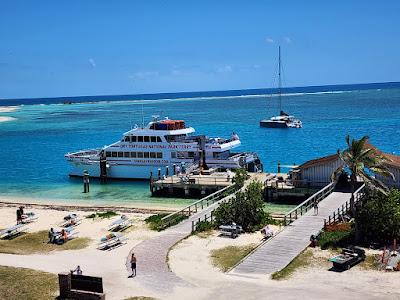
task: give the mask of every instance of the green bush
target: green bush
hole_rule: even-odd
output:
[[[354,238],[354,234],[352,230],[347,230],[349,231],[325,231],[320,234],[318,238],[318,245],[323,249],[331,248],[335,249],[339,247],[345,247],[352,243]]]
[[[400,190],[391,190],[389,194],[387,195],[377,192],[370,194],[366,201],[363,204],[357,211],[355,217],[356,224],[359,236],[362,242],[375,242],[383,244],[392,242],[395,238],[400,239]]]
[[[239,188],[243,187],[245,182],[249,177],[248,172],[244,169],[243,169],[239,168],[241,169],[236,169],[234,178],[232,180],[234,184],[235,184],[237,188]]]
[[[268,222],[269,216],[263,209],[263,184],[257,181],[252,181],[247,187],[244,192],[239,191],[233,199],[225,203],[222,203],[214,212],[216,226],[227,224],[234,222],[237,224],[242,226],[245,231],[249,231],[251,232],[259,229]]]
[[[197,233],[200,232],[209,231],[213,229],[215,227],[213,223],[208,221],[199,221],[201,222],[197,223],[196,230],[195,232]]]
[[[171,226],[175,225],[188,218],[187,216],[179,214],[174,217],[168,224],[161,220],[161,219],[166,216],[170,214],[167,213],[162,213],[154,215],[153,215],[145,219],[145,221],[149,226],[151,230],[161,231]]]
[[[88,219],[101,218],[110,218],[118,215],[119,214],[113,211],[105,211],[107,212],[93,213],[85,217]]]

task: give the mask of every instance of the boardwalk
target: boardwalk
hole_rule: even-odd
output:
[[[273,238],[262,245],[246,258],[229,273],[233,275],[247,275],[271,274],[282,269],[287,265],[302,251],[310,244],[309,239],[312,234],[317,234],[323,227],[324,223],[324,219],[333,213],[340,206],[350,199],[350,193],[333,192],[319,204],[319,213],[315,216],[313,210],[308,211],[305,215],[295,221]]]

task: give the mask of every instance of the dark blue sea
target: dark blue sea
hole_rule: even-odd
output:
[[[103,185],[93,182],[90,195],[83,194],[81,181],[68,178],[69,167],[64,158],[66,152],[102,146],[116,141],[133,126],[141,123],[143,110],[146,123],[153,114],[186,120],[187,124],[195,128],[197,133],[228,138],[234,130],[243,142],[240,150],[257,152],[261,158],[267,171],[276,171],[277,162],[284,164],[299,164],[307,160],[334,153],[345,146],[345,134],[359,138],[364,135],[370,136],[370,141],[382,150],[391,153],[400,154],[400,83],[309,87],[284,89],[283,109],[301,119],[303,123],[303,129],[268,129],[259,127],[259,120],[278,114],[278,101],[274,90],[270,89],[142,95],[94,96],[30,99],[0,99],[0,106],[18,106],[13,112],[0,112],[0,117],[12,117],[16,119],[0,123],[0,199],[33,199],[38,202],[51,202],[97,204],[128,204],[138,206],[160,206],[183,205],[191,200],[150,198],[148,182],[113,182]]]

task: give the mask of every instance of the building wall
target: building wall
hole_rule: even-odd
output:
[[[384,177],[380,175],[376,175],[376,178],[381,181],[387,186],[391,188],[400,188],[400,168],[392,167],[388,167],[389,171],[395,176],[395,180],[394,180],[390,177]]]
[[[336,159],[338,160],[312,166],[307,168],[301,169],[301,179],[309,182],[311,186],[324,186],[330,182],[332,174],[341,166],[344,164],[340,159]]]

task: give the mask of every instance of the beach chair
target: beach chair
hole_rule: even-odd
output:
[[[122,245],[126,243],[127,239],[125,236],[120,233],[110,233],[103,237],[102,237],[98,245],[97,249],[102,250],[110,250],[114,248]]]
[[[22,220],[21,222],[24,224],[30,223],[35,221],[39,218],[38,217],[35,213],[31,212],[27,212],[29,213],[26,213],[21,216]]]
[[[74,227],[80,224],[81,224],[82,220],[79,218],[77,214],[73,213],[64,217],[64,221],[58,225],[61,227]]]
[[[17,224],[1,231],[0,232],[0,238],[3,239],[11,239],[17,236],[22,233],[26,225],[24,224]]]
[[[123,231],[132,226],[132,222],[127,216],[123,215],[120,218],[114,221],[109,225],[108,230],[113,232],[122,231]]]

